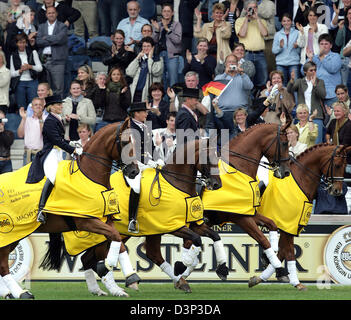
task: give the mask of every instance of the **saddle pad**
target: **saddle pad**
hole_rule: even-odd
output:
[[[58,215],[73,216],[88,218],[98,218],[104,220],[107,215],[115,214],[119,213],[117,196],[114,189],[108,190],[105,186],[95,183],[87,177],[80,171],[76,162],[73,163],[73,168],[71,168],[71,161],[60,161],[57,172],[55,185],[51,194],[45,206],[44,211]]]
[[[256,209],[260,204],[260,194],[258,185],[258,181],[234,168],[228,164],[220,160],[218,164],[222,186],[219,190],[209,190],[205,189],[202,198],[204,210],[210,210],[234,213],[244,215],[253,215],[256,213]]]
[[[258,208],[258,212],[268,218],[272,219],[276,224],[278,228],[292,235],[298,236],[303,229],[303,227],[307,225],[312,212],[313,204],[308,199],[296,182],[292,174],[291,174],[283,179],[275,178],[270,172],[268,185],[263,194],[260,208]]]
[[[36,230],[40,225],[40,223],[36,221],[39,201],[42,189],[45,182],[45,179],[35,184],[26,184],[25,181],[26,181],[30,165],[30,163],[16,171],[2,174],[0,176],[0,247],[2,247],[24,238]]]
[[[116,172],[111,175],[110,181],[111,185],[116,191],[118,195],[120,214],[118,215],[121,221],[114,221],[115,226],[122,236],[141,236],[170,233],[179,229],[191,222],[195,222],[199,224],[203,224],[203,209],[202,202],[199,196],[192,197],[173,186],[165,180],[161,173],[158,176],[158,181],[155,179],[156,175],[156,170],[152,168],[143,170],[141,182],[141,190],[137,218],[139,225],[139,234],[128,233],[129,213],[129,200],[130,188],[126,183],[121,171]],[[67,252],[71,255],[76,255],[91,247],[96,245],[106,240],[104,236],[93,234],[84,234],[84,237],[75,232],[65,232],[63,235]]]

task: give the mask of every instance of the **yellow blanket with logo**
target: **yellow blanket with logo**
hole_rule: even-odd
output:
[[[245,215],[253,215],[256,213],[256,209],[260,204],[260,194],[257,180],[239,171],[223,161],[221,159],[218,164],[220,173],[220,177],[222,184],[222,188],[215,190],[205,190],[202,197],[204,210],[210,210],[234,213]]]
[[[118,206],[117,196],[114,189],[109,190],[104,186],[94,182],[87,177],[80,171],[76,162],[73,163],[73,167],[71,167],[71,161],[60,161],[57,172],[55,185],[51,194],[45,206],[44,211],[58,215],[73,216],[85,218],[98,218],[105,221],[107,215],[115,214],[119,213]]]
[[[312,204],[300,188],[291,174],[283,179],[274,178],[273,173],[270,173],[268,185],[262,196],[261,205],[258,209],[258,213],[259,213],[273,220],[276,224],[278,228],[292,235],[298,236],[305,226],[307,226],[312,210]]]
[[[137,236],[141,236],[170,233],[179,229],[191,222],[203,223],[203,209],[202,202],[199,196],[192,197],[169,184],[160,173],[156,177],[156,170],[150,168],[143,171],[141,182],[141,190],[137,218],[139,225],[139,234],[128,233],[129,213],[129,201],[130,187],[126,184],[121,171],[113,173],[110,180],[111,184],[115,189],[118,195],[120,214],[120,221],[115,221],[115,226],[122,235]],[[71,255],[76,255],[89,248],[106,240],[105,237],[93,234],[83,236],[78,233],[71,232],[67,232],[63,234],[67,252]]]
[[[40,223],[36,221],[39,201],[42,188],[45,182],[45,179],[35,184],[26,184],[25,181],[26,181],[30,164],[29,164],[16,171],[2,174],[0,176],[0,248],[23,238],[24,238],[36,230],[40,225]]]

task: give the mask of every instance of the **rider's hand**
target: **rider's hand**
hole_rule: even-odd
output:
[[[81,147],[76,147],[74,153],[78,155],[82,155],[83,151],[83,148]]]

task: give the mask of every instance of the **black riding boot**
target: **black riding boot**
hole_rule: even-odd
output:
[[[49,197],[54,186],[49,179],[47,179],[42,190],[41,196],[40,198],[38,211],[37,220],[38,222],[45,223],[46,221],[46,214],[43,212],[42,211],[45,206],[46,202]]]
[[[137,233],[139,232],[139,228],[137,220],[136,221],[137,217],[138,206],[139,202],[140,194],[137,193],[132,190],[134,189],[131,189],[129,200],[129,220],[128,231],[133,233]]]

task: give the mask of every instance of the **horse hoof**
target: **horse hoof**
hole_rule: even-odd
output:
[[[128,288],[138,291],[139,289],[138,284],[141,280],[139,276],[135,273],[126,278],[126,281],[125,286]]]
[[[285,283],[289,283],[290,281],[288,274],[288,272],[285,268],[281,267],[282,268],[277,268],[276,271],[276,277],[279,282]]]
[[[19,299],[33,299],[34,301],[34,295],[28,291],[25,291],[21,293],[19,297]]]
[[[218,265],[216,271],[216,273],[218,276],[222,281],[226,281],[227,279],[228,273],[229,275],[229,270],[227,266],[226,267],[226,263],[225,263]]]
[[[184,273],[186,269],[186,266],[180,261],[176,261],[174,267],[174,275],[176,276],[180,275]]]
[[[10,293],[9,293],[3,298],[6,299],[15,299],[15,297]]]
[[[248,284],[249,288],[250,288],[257,285],[262,282],[262,279],[256,276],[254,276],[250,278]]]
[[[300,283],[294,287],[296,288],[300,291],[307,291],[307,287],[303,285]]]
[[[289,277],[287,276],[280,276],[282,277],[277,277],[277,280],[282,283],[289,283],[290,281]]]
[[[190,293],[192,292],[190,287],[186,280],[182,277],[174,284],[175,289],[178,289],[184,291],[186,293]]]

